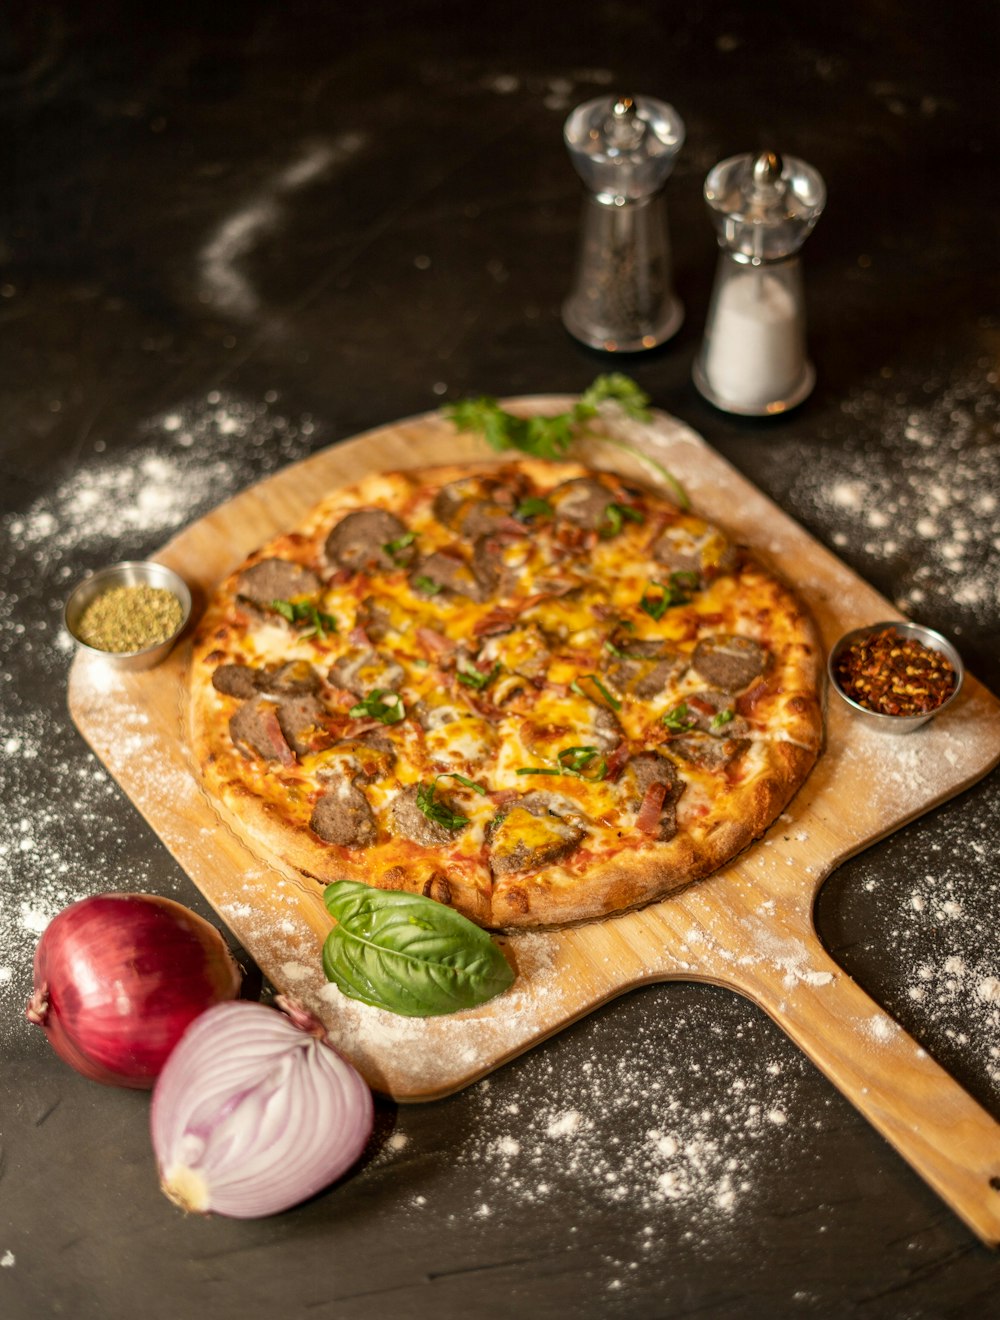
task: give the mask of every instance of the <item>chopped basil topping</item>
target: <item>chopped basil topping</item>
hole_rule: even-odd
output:
[[[710,722],[711,729],[718,729],[730,723],[734,718],[734,709],[723,709],[716,714]]]
[[[473,669],[469,670],[457,670],[456,675],[459,682],[478,691],[482,691],[494,681],[501,671],[501,667],[498,661],[490,672],[484,672]]]
[[[374,718],[387,725],[398,723],[405,718],[406,713],[403,701],[397,693],[376,688],[360,702],[353,706],[349,712],[350,718]]]
[[[397,538],[383,545],[383,549],[391,558],[399,560],[400,552],[412,545],[416,538],[416,533],[412,531],[408,531]]]
[[[538,497],[530,497],[517,506],[514,512],[514,517],[522,522],[534,517],[552,516],[553,512],[552,505],[545,499]]]
[[[697,575],[687,570],[670,573],[668,583],[653,582],[649,585],[659,589],[659,596],[647,591],[640,601],[640,608],[656,621],[660,620],[669,607],[690,603],[692,592],[697,589],[698,583]]]
[[[602,781],[607,772],[607,762],[600,754],[599,749],[591,746],[579,746],[565,749],[558,754],[559,768],[535,767],[520,768],[515,772],[520,775],[570,776],[593,782]],[[598,758],[596,766],[592,764]]]
[[[581,746],[565,749],[558,754],[558,759],[564,771],[595,782],[603,779],[607,771],[607,761],[600,756],[599,748],[591,746]],[[596,758],[598,764],[593,764]]]
[[[334,616],[319,610],[315,603],[284,600],[271,600],[271,608],[292,625],[301,631],[303,637],[318,636],[325,637],[328,632],[335,633],[339,630]]]
[[[592,700],[592,695],[586,692],[581,686],[581,682],[591,681],[604,699],[614,710],[619,711],[622,703],[616,699],[596,675],[592,674],[581,675],[580,680],[573,680],[569,687],[578,694]]]
[[[485,795],[486,788],[457,773],[444,773],[437,775],[429,784],[421,784],[417,789],[416,804],[420,811],[430,820],[452,831],[462,829],[469,819],[463,814],[454,810],[436,796],[436,784],[442,778],[452,778],[480,795]]]
[[[645,519],[641,511],[630,506],[616,503],[609,503],[604,510],[605,522],[601,525],[600,534],[603,539],[610,539],[620,533],[625,521],[643,523]]]
[[[429,577],[425,575],[417,575],[412,580],[415,587],[428,596],[434,596],[440,593],[443,588]]]
[[[662,723],[669,729],[676,732],[685,732],[694,726],[697,722],[697,718],[689,710],[688,706],[682,702],[667,711],[662,718]]]

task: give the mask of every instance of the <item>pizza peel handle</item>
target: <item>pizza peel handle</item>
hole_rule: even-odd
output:
[[[988,1246],[1000,1246],[1000,1125],[829,957],[809,923],[789,935],[785,957],[772,943],[771,956],[745,969],[728,966],[719,980],[742,992],[763,1008],[926,1182]]]

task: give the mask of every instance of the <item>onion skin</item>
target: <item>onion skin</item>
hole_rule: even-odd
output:
[[[34,964],[34,993],[25,1013],[28,1020],[42,1027],[55,1052],[82,1075],[104,1084],[150,1090],[170,1053],[190,1023],[209,1006],[238,996],[243,976],[219,931],[197,914],[173,900],[151,895],[112,893],[85,898],[60,912],[46,928],[37,947]]]
[[[152,1098],[151,1133],[163,1193],[185,1211],[247,1219],[275,1214],[296,1205],[328,1186],[356,1162],[370,1137],[375,1113],[371,1093],[361,1075],[327,1042],[322,1025],[293,1000],[277,999],[289,1016],[250,1001],[222,1004],[207,1011],[191,1026],[159,1075]]]

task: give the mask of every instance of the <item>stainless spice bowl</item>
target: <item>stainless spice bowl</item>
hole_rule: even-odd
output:
[[[831,687],[840,699],[866,724],[873,728],[892,733],[908,733],[918,728],[951,706],[959,694],[964,676],[964,666],[958,651],[944,636],[925,626],[901,620],[890,620],[855,629],[842,636],[831,649],[828,659],[828,673]],[[896,716],[869,710],[846,695],[839,683],[836,670],[841,655],[855,643],[892,627],[899,633],[943,654],[951,664],[955,674],[955,686],[946,700],[932,711],[911,716]]]
[[[152,668],[166,658],[189,620],[192,606],[192,598],[188,586],[180,576],[168,567],[152,561],[126,561],[95,571],[82,580],[74,589],[67,600],[64,611],[65,626],[81,651],[88,653],[116,668],[136,671]],[[81,640],[77,631],[83,614],[93,601],[110,589],[142,585],[168,590],[180,601],[182,613],[181,623],[172,635],[163,641],[134,652],[108,652],[91,646]]]

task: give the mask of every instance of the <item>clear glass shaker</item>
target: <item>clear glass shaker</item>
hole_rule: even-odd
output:
[[[680,328],[684,310],[674,294],[664,186],[684,139],[684,124],[672,106],[651,97],[598,97],[577,107],[567,119],[563,134],[572,162],[587,190],[574,283],[561,311],[564,324],[573,337],[594,348],[610,352],[648,350],[666,341]]]
[[[798,252],[822,212],[826,198],[825,184],[816,170],[800,159],[769,153],[736,155],[717,164],[706,177],[704,193],[719,238],[720,254],[703,343],[693,369],[694,382],[702,395],[721,410],[747,416],[777,415],[802,402],[812,390],[816,374],[806,352],[804,294]]]

